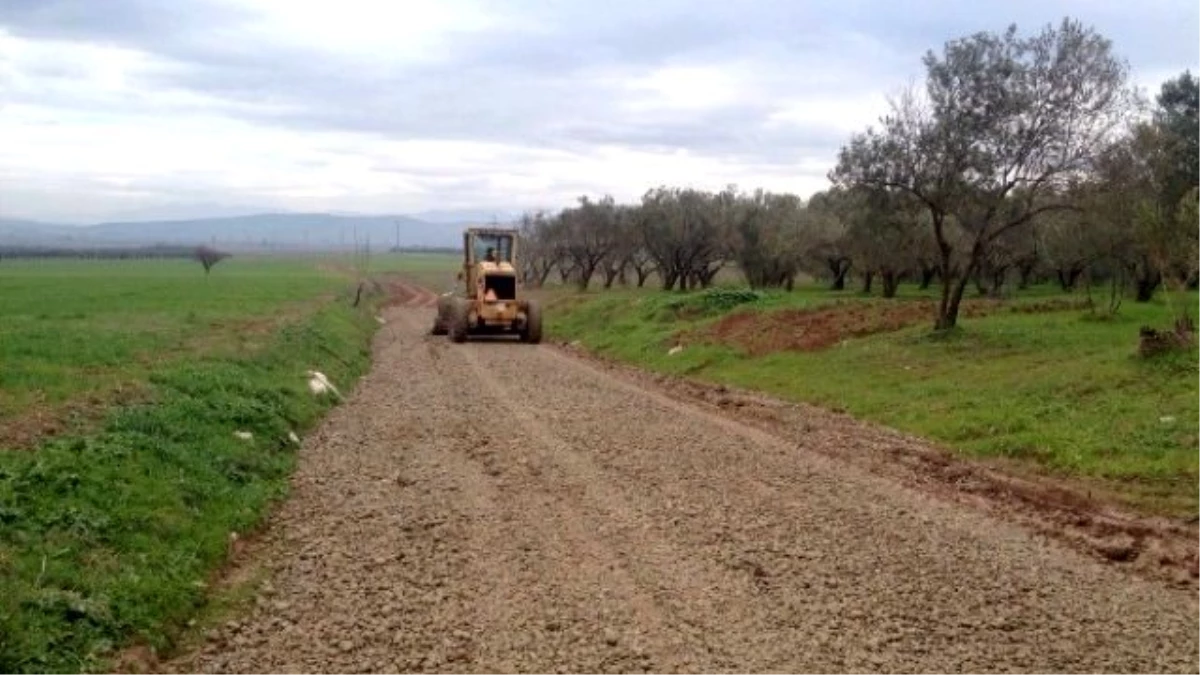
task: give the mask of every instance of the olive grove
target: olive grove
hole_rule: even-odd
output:
[[[967,289],[997,297],[1039,282],[1053,282],[1067,292],[1099,282],[1127,285],[1136,301],[1148,301],[1163,284],[1197,287],[1197,80],[1189,71],[1163,84],[1151,105],[1128,85],[1128,69],[1106,38],[1070,19],[1025,37],[1012,27],[999,34],[979,33],[947,42],[941,52],[925,54],[925,87],[912,87],[895,97],[878,126],[853,135],[838,153],[828,188],[809,197],[727,187],[719,192],[663,186],[648,190],[637,203],[619,204],[611,197],[587,198],[556,213],[530,212],[519,220],[523,241],[522,276],[526,284],[543,285],[553,278],[580,287],[657,284],[669,291],[709,287],[722,269],[736,269],[752,288],[792,288],[802,276],[821,279],[833,289],[895,295],[901,282],[941,286],[935,329],[954,328]]]

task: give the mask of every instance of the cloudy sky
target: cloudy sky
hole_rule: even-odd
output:
[[[922,74],[920,56],[949,39],[1015,22],[1024,33],[1071,14],[1111,37],[1139,84],[1151,88],[1185,68],[1198,69],[1196,0],[1123,2],[1104,0],[1017,0],[1008,2],[844,0],[596,0],[592,1],[476,0],[0,0],[0,217],[77,222],[200,211],[280,209],[396,213],[432,209],[558,207],[585,193],[632,200],[654,184],[760,187],[808,194],[822,187],[840,142],[885,112],[885,96]]]

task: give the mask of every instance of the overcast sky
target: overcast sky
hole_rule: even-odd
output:
[[[840,143],[886,111],[885,95],[922,76],[923,51],[978,30],[1000,31],[1012,21],[1025,33],[1070,14],[1099,29],[1131,64],[1135,81],[1149,89],[1198,62],[1198,16],[1196,0],[969,2],[965,1],[667,0],[520,1],[396,0],[0,0],[0,217],[86,222],[134,214],[165,215],[181,209],[277,209],[399,213],[431,209],[561,207],[583,193],[633,199],[657,183],[718,188],[728,183],[808,194],[823,187]]]

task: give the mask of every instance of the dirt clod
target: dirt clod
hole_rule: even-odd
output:
[[[1104,541],[1097,544],[1097,550],[1106,558],[1113,561],[1124,562],[1133,560],[1138,554],[1138,550],[1136,544],[1132,539],[1127,539],[1112,541]]]

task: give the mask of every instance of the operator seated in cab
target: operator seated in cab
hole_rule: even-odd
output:
[[[497,263],[493,247],[487,247],[484,260],[490,263]],[[484,297],[484,301],[489,302],[493,302],[497,300],[497,294],[490,288],[485,291]]]

